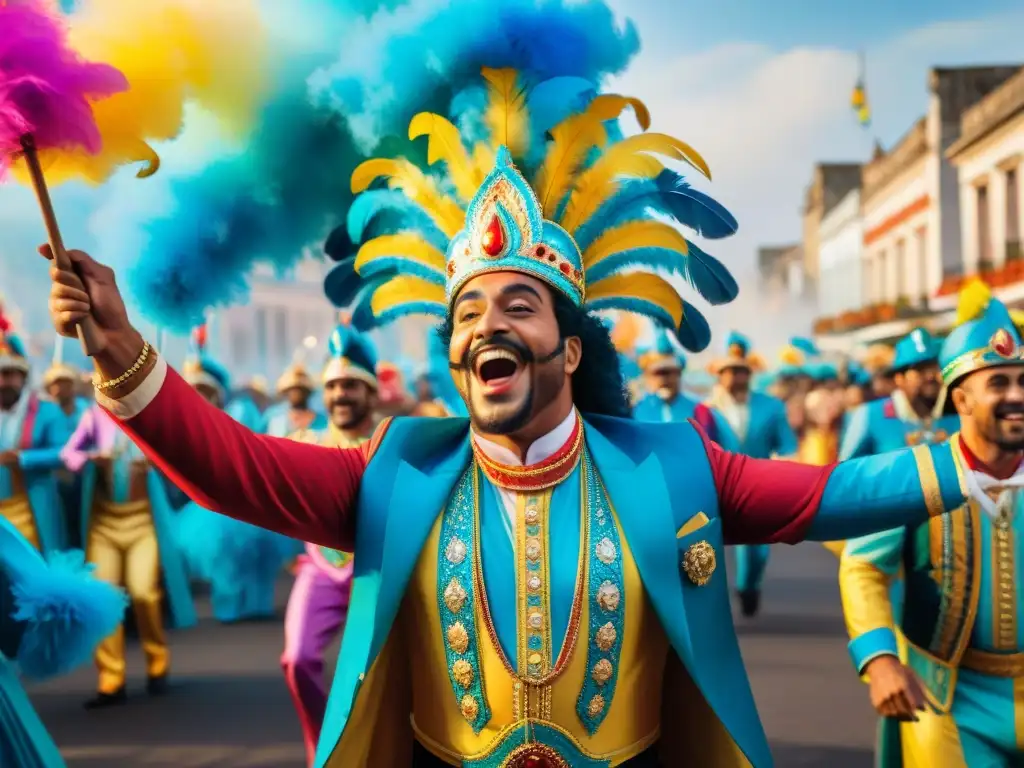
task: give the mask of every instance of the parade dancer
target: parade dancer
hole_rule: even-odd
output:
[[[53,362],[43,375],[43,387],[49,397],[58,407],[62,416],[61,431],[63,435],[59,442],[63,446],[75,431],[83,415],[92,404],[91,399],[80,396],[76,391],[80,372],[62,361],[63,339],[57,337],[55,344]],[[81,494],[81,478],[63,466],[56,470],[55,476],[61,505],[62,518],[61,520],[63,539],[70,548],[84,548],[81,536],[80,512]]]
[[[305,557],[300,559],[285,618],[285,648],[280,661],[302,726],[309,765],[313,764],[328,699],[324,677],[324,652],[343,629],[350,599],[353,564],[349,553],[307,543]],[[368,440],[374,428],[373,416],[376,397],[376,353],[370,340],[343,323],[336,328],[329,341],[330,358],[323,372],[324,406],[330,417],[330,425],[318,438],[321,445],[354,448]],[[302,430],[293,439],[310,442],[309,430]]]
[[[171,628],[188,628],[197,622],[183,560],[177,546],[174,518],[162,477],[110,416],[96,405],[88,410],[60,454],[66,468],[81,477],[81,496],[76,510],[80,538],[86,543],[86,556],[99,579],[128,591],[146,663],[147,693],[160,696],[167,691],[170,659],[163,609],[166,599]],[[86,709],[98,709],[125,703],[127,698],[126,679],[125,633],[123,623],[96,648],[95,663],[98,671],[97,694],[85,702]]]
[[[316,759],[316,766],[680,766],[770,766],[773,759],[756,710],[731,619],[726,573],[717,565],[725,544],[837,539],[923,521],[963,502],[952,447],[944,445],[822,468],[755,459],[723,451],[691,423],[651,424],[633,420],[608,331],[593,312],[612,308],[644,313],[661,326],[672,326],[687,348],[699,351],[710,339],[708,324],[657,271],[679,269],[703,295],[724,303],[736,294],[726,268],[693,246],[663,216],[712,234],[721,207],[672,174],[655,185],[631,177],[633,152],[683,153],[702,170],[705,163],[683,143],[656,133],[609,143],[606,125],[630,103],[646,128],[648,113],[635,99],[601,95],[553,126],[529,128],[529,89],[512,70],[484,70],[493,112],[485,123],[500,131],[470,156],[457,140],[432,143],[449,170],[441,183],[401,160],[377,160],[353,172],[357,192],[381,174],[400,174],[410,196],[349,266],[369,281],[357,316],[378,323],[425,312],[442,318],[450,367],[470,412],[470,419],[392,418],[359,448],[331,448],[255,435],[201,399],[161,357],[136,365],[145,341],[130,323],[110,269],[74,251],[75,270],[53,269],[52,311],[56,329],[68,336],[89,315],[103,332],[96,363],[104,380],[130,371],[119,390],[98,395],[150,455],[195,498],[214,509],[334,549],[354,552],[354,579],[348,622]],[[435,115],[417,117],[414,130],[458,136],[456,126]],[[664,190],[701,196],[702,205],[666,204]],[[514,165],[531,136],[538,161]]]
[[[864,404],[850,413],[845,426],[840,449],[840,458],[844,459],[901,449],[924,442],[943,442],[960,427],[956,414],[944,414],[936,410],[942,385],[938,360],[941,343],[923,329],[917,327],[895,345],[891,373],[896,387],[889,397]]]
[[[212,615],[219,621],[229,623],[251,619],[263,619],[274,616],[274,597],[276,581],[287,559],[295,554],[298,546],[296,542],[249,524],[217,514],[193,501],[185,505],[176,515],[177,540],[192,578],[210,583]],[[224,367],[207,353],[205,326],[193,332],[191,353],[183,368],[183,377],[206,402],[221,410],[226,407],[230,390],[230,376]],[[178,417],[187,420],[194,416],[190,411],[184,411]]]
[[[739,444],[737,452],[758,459],[794,457],[798,450],[797,438],[788,422],[785,403],[769,395],[751,391],[751,375],[764,368],[763,359],[752,353],[749,339],[734,331],[727,339],[727,355],[712,362],[709,370],[718,377],[718,383],[707,403],[722,416],[731,428]],[[742,614],[747,617],[756,616],[760,606],[761,588],[770,552],[768,544],[744,543],[735,547],[737,596]]]
[[[284,398],[284,403],[272,409],[268,415],[266,433],[276,437],[292,436],[297,431],[319,432],[327,427],[328,421],[325,415],[309,406],[310,398],[316,388],[311,377],[303,364],[299,361],[294,361],[284,372],[278,380],[276,389],[278,396]]]
[[[30,365],[22,342],[12,330],[10,323],[0,311],[0,516],[8,521],[34,546],[45,553],[65,547],[65,539],[60,500],[55,473],[61,466],[59,453],[67,437],[63,414],[55,403],[41,399],[27,387]]]
[[[655,332],[654,345],[640,355],[639,363],[649,392],[634,407],[634,418],[643,421],[666,422],[680,421],[692,418],[701,426],[710,438],[727,450],[738,450],[739,441],[729,424],[722,415],[682,392],[682,379],[686,364],[685,354],[673,344],[666,331],[660,329]]]
[[[1024,527],[1024,347],[1005,307],[976,282],[960,295],[959,324],[942,345],[939,360],[946,389],[943,399],[946,411],[956,410],[962,431],[951,439],[968,503],[951,514],[848,541],[840,565],[840,583],[844,612],[851,639],[849,649],[857,672],[869,680],[871,702],[882,717],[878,765],[914,768],[1009,768],[1024,762],[1024,734],[1020,714],[1024,705],[1024,627],[1019,574]],[[888,588],[901,577],[906,591],[902,610],[893,606]],[[923,691],[931,708],[915,712],[908,704]]]
[[[55,553],[48,563],[10,522],[0,518],[0,765],[12,768],[65,768],[64,760],[34,709],[19,680],[19,674],[39,680],[68,672],[86,662],[99,641],[121,621],[125,605],[124,596],[117,589],[92,578],[80,552]]]

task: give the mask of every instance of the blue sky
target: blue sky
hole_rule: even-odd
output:
[[[714,182],[703,186],[731,208],[740,222],[739,235],[706,248],[732,266],[743,286],[739,303],[708,315],[719,339],[730,326],[749,333],[762,347],[773,347],[795,332],[805,332],[813,311],[779,298],[759,296],[750,274],[757,246],[799,239],[802,196],[815,161],[858,161],[867,157],[876,138],[889,147],[926,111],[928,67],[942,65],[1024,62],[1024,6],[1017,0],[921,1],[844,0],[608,0],[620,15],[636,21],[644,47],[628,71],[611,84],[616,89],[645,99],[653,115],[654,129],[677,135],[703,153],[714,174]],[[161,204],[158,188],[142,197],[136,185],[129,196],[115,183],[108,189],[60,188],[55,195],[67,242],[92,248],[99,237],[121,237],[125,215],[144,218]],[[9,298],[39,295],[46,274],[31,252],[41,234],[33,199],[21,187],[0,186],[0,292]],[[870,132],[857,125],[848,103],[861,49],[866,50],[869,94],[875,120]],[[178,163],[206,162],[211,147],[188,145],[187,136],[176,154]],[[35,325],[45,321],[43,297],[25,304]],[[116,196],[123,202],[115,211],[103,203]],[[770,312],[773,323],[754,322]]]

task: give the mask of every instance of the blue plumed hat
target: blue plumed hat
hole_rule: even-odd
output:
[[[940,341],[936,339],[924,328],[915,328],[896,343],[892,362],[890,368],[891,372],[896,373],[920,365],[937,362],[941,345]]]
[[[751,341],[745,336],[733,330],[727,338],[725,355],[713,361],[709,366],[709,370],[716,375],[730,368],[743,368],[755,373],[763,371],[766,367],[762,358],[752,351]]]
[[[805,367],[806,374],[810,376],[815,382],[830,382],[839,380],[839,370],[837,365],[833,362],[822,360],[816,360],[808,363]]]
[[[653,344],[642,352],[639,358],[639,367],[646,373],[652,373],[662,370],[684,370],[686,366],[686,356],[665,330],[660,328],[655,330]]]
[[[948,389],[969,374],[989,367],[1024,364],[1024,345],[1010,313],[1004,304],[993,297],[989,288],[981,280],[974,280],[960,292],[957,314],[957,324],[942,345],[939,356],[943,382]]]
[[[375,345],[366,335],[356,331],[346,317],[342,318],[328,340],[329,357],[321,377],[325,384],[330,381],[347,378],[361,380],[375,389],[378,385],[377,373],[378,361]]]
[[[869,386],[872,381],[872,373],[861,364],[854,360],[849,360],[846,365],[846,375],[849,384],[865,387]]]
[[[21,340],[13,331],[13,326],[0,306],[0,370],[18,370],[27,374],[30,368],[26,350]]]
[[[230,377],[226,369],[206,352],[207,342],[207,327],[203,325],[194,329],[191,336],[189,354],[184,363],[182,371],[183,378],[192,386],[206,386],[219,391],[226,397],[230,390]]]
[[[444,174],[430,177],[406,159],[371,158],[354,171],[351,184],[357,196],[348,214],[349,236],[359,252],[339,263],[327,277],[324,290],[337,307],[353,306],[353,326],[362,331],[410,314],[446,315],[461,288],[472,278],[489,272],[514,271],[535,277],[578,306],[594,311],[619,310],[644,316],[672,332],[686,349],[701,351],[710,342],[710,327],[698,310],[684,300],[665,274],[688,283],[712,305],[734,300],[739,288],[725,266],[687,239],[670,221],[688,227],[708,239],[734,234],[737,222],[720,204],[691,187],[659,158],[685,162],[710,178],[705,161],[688,145],[668,135],[646,132],[651,120],[646,107],[636,99],[610,94],[599,95],[546,131],[533,124],[532,97],[552,81],[527,85],[515,69],[483,69],[489,96],[484,120],[491,135],[481,142],[460,134],[463,115],[418,114],[409,124],[410,139],[426,137],[429,163],[444,162]],[[620,140],[615,121],[630,106],[644,132]],[[388,188],[370,188],[383,181]]]

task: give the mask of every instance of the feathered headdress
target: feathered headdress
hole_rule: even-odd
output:
[[[276,385],[277,393],[282,394],[291,389],[300,388],[311,392],[316,388],[306,366],[306,356],[318,343],[316,337],[309,336],[304,339],[302,344],[294,351],[292,363],[285,370],[279,378]]]
[[[712,304],[727,303],[737,296],[738,286],[725,267],[684,237],[671,220],[711,239],[734,234],[737,222],[718,202],[688,186],[677,172],[666,169],[661,158],[686,162],[710,178],[705,162],[689,145],[664,134],[646,132],[620,140],[615,120],[630,106],[645,132],[651,121],[646,107],[636,99],[608,94],[595,96],[585,108],[550,124],[546,134],[531,122],[552,113],[538,106],[557,92],[559,77],[528,88],[514,69],[483,69],[490,99],[483,117],[490,139],[469,145],[454,123],[437,114],[421,113],[410,122],[409,138],[427,137],[428,162],[445,164],[442,178],[427,175],[406,159],[367,160],[353,172],[352,191],[359,194],[349,212],[349,233],[359,252],[335,266],[324,287],[337,307],[354,303],[353,324],[362,331],[410,314],[445,315],[463,284],[485,272],[518,271],[539,278],[577,305],[592,310],[620,310],[643,315],[675,333],[685,348],[699,352],[710,342],[710,328],[702,315],[682,298],[666,276],[679,275]],[[530,146],[535,135],[546,136],[543,146]],[[370,189],[382,180],[388,188]]]
[[[729,335],[726,341],[726,355],[713,361],[708,368],[710,372],[716,375],[729,368],[745,368],[755,373],[764,371],[766,367],[764,359],[752,351],[752,345],[749,339],[740,333],[733,331]]]
[[[0,370],[18,370],[27,374],[30,369],[29,363],[25,348],[21,340],[13,331],[13,326],[0,305]]]
[[[187,383],[193,386],[206,386],[219,391],[226,396],[230,389],[230,377],[226,369],[206,353],[208,334],[206,325],[200,325],[193,330],[190,340],[190,350],[182,368],[182,374]]]
[[[375,389],[378,387],[377,371],[378,363],[376,350],[371,340],[366,336],[354,330],[344,317],[340,317],[340,322],[329,339],[328,344],[329,358],[322,375],[322,380],[325,384],[333,380],[349,378],[363,381]]]

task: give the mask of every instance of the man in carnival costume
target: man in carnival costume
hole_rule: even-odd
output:
[[[300,360],[295,360],[284,372],[277,382],[277,396],[284,398],[284,403],[280,406],[273,408],[267,419],[267,434],[279,437],[291,436],[298,432],[308,432],[315,435],[329,424],[325,415],[310,407],[309,401],[316,387],[311,377]]]
[[[645,314],[696,351],[709,343],[709,325],[655,269],[684,274],[713,304],[733,299],[736,287],[725,269],[652,211],[712,235],[735,226],[716,225],[708,199],[659,166],[652,153],[683,158],[707,174],[703,160],[679,140],[652,132],[609,144],[608,124],[631,104],[645,130],[650,118],[642,103],[604,94],[548,129],[527,131],[529,95],[513,70],[486,70],[495,133],[470,156],[452,123],[437,114],[413,119],[412,136],[429,135],[434,159],[446,160],[445,191],[405,159],[374,159],[355,170],[352,187],[360,193],[382,176],[410,196],[391,234],[380,232],[341,266],[366,280],[355,314],[381,324],[408,314],[434,313],[470,419],[390,419],[360,448],[328,448],[255,435],[206,405],[159,356],[102,395],[102,403],[178,483],[209,507],[330,548],[354,552],[354,581],[347,626],[317,755],[316,766],[723,766],[772,765],[732,624],[726,575],[718,565],[724,545],[843,538],[925,520],[963,502],[951,447],[922,445],[913,453],[822,468],[756,460],[723,451],[690,422],[656,424],[633,421],[608,330],[592,312],[615,309]],[[67,336],[90,314],[103,334],[96,362],[103,381],[118,377],[139,359],[146,343],[130,324],[111,271],[80,252],[72,252],[78,274],[53,268],[52,311],[56,328]]]
[[[738,440],[737,452],[758,459],[795,456],[798,450],[797,438],[789,424],[784,403],[771,395],[751,391],[752,375],[764,368],[763,360],[752,352],[749,339],[733,331],[727,339],[725,356],[713,361],[708,368],[720,379],[707,403],[725,419]],[[760,605],[761,587],[770,551],[767,543],[742,543],[735,548],[737,569],[736,578],[737,595],[743,615],[749,617],[756,615]]]
[[[280,661],[300,719],[305,741],[309,763],[313,764],[328,699],[324,676],[324,652],[344,627],[351,589],[353,562],[349,553],[307,543],[305,557],[300,560],[285,619],[285,648]],[[377,363],[376,352],[369,338],[356,332],[347,323],[337,326],[329,341],[330,358],[323,372],[324,406],[330,417],[330,425],[316,436],[315,442],[334,447],[355,448],[367,441],[373,432],[377,388],[376,371]],[[304,430],[292,438],[312,442],[308,431]]]
[[[43,375],[43,387],[49,397],[59,408],[62,418],[61,429],[63,436],[59,442],[63,445],[75,431],[82,417],[92,404],[91,400],[78,394],[77,387],[80,371],[62,361],[61,352],[64,340],[58,336],[56,340],[53,362]],[[56,470],[56,481],[61,504],[62,519],[61,523],[64,540],[70,547],[83,548],[79,513],[81,500],[81,477],[63,467]]]
[[[60,454],[66,468],[81,478],[81,494],[75,509],[80,539],[85,543],[86,555],[99,579],[126,590],[131,602],[146,663],[147,693],[160,696],[167,691],[170,659],[163,609],[166,598],[171,628],[188,628],[197,622],[184,562],[175,536],[175,522],[164,479],[111,417],[97,405],[87,411]],[[84,703],[88,710],[124,704],[127,698],[126,683],[125,631],[122,623],[96,648],[95,663],[98,671],[97,694]]]
[[[856,671],[869,680],[871,702],[882,717],[879,762],[882,767],[1007,768],[1024,763],[1024,734],[1020,714],[1024,705],[1024,627],[1019,574],[1024,521],[1024,346],[1005,306],[991,297],[985,285],[975,282],[961,293],[957,326],[942,345],[938,358],[945,390],[942,399],[946,411],[959,413],[962,431],[949,441],[957,455],[959,481],[969,502],[951,514],[848,541],[841,563],[840,582],[845,616],[851,639],[849,649]],[[907,597],[901,610],[891,603],[889,586],[902,577]],[[916,713],[910,705],[923,691],[931,708]]]
[[[27,387],[30,367],[25,348],[0,310],[0,516],[8,521],[37,548],[46,553],[65,546],[65,530],[55,472],[61,467],[59,452],[67,437],[63,416],[57,404],[41,398]]]
[[[12,768],[64,768],[65,762],[35,711],[19,680],[20,675],[39,680],[68,672],[86,662],[98,642],[119,624],[124,611],[124,597],[117,589],[92,578],[80,552],[52,553],[48,563],[8,520],[0,519],[0,765]]]
[[[274,591],[277,578],[287,559],[302,548],[297,543],[270,531],[218,514],[192,500],[176,514],[176,537],[192,578],[208,582],[210,586],[212,613],[217,620],[225,623],[273,617],[274,613]],[[206,329],[204,325],[193,332],[191,352],[183,367],[183,379],[208,403],[236,421],[239,415],[229,403],[230,377],[226,369],[206,351]],[[177,418],[188,420],[195,417],[191,410],[185,410]]]
[[[659,328],[655,332],[655,338],[652,346],[640,354],[639,363],[649,392],[635,404],[633,416],[640,421],[666,422],[681,421],[692,419],[698,423],[709,437],[727,450],[738,450],[739,442],[734,432],[722,415],[682,392],[682,378],[686,363],[685,355],[672,341],[667,331]]]

